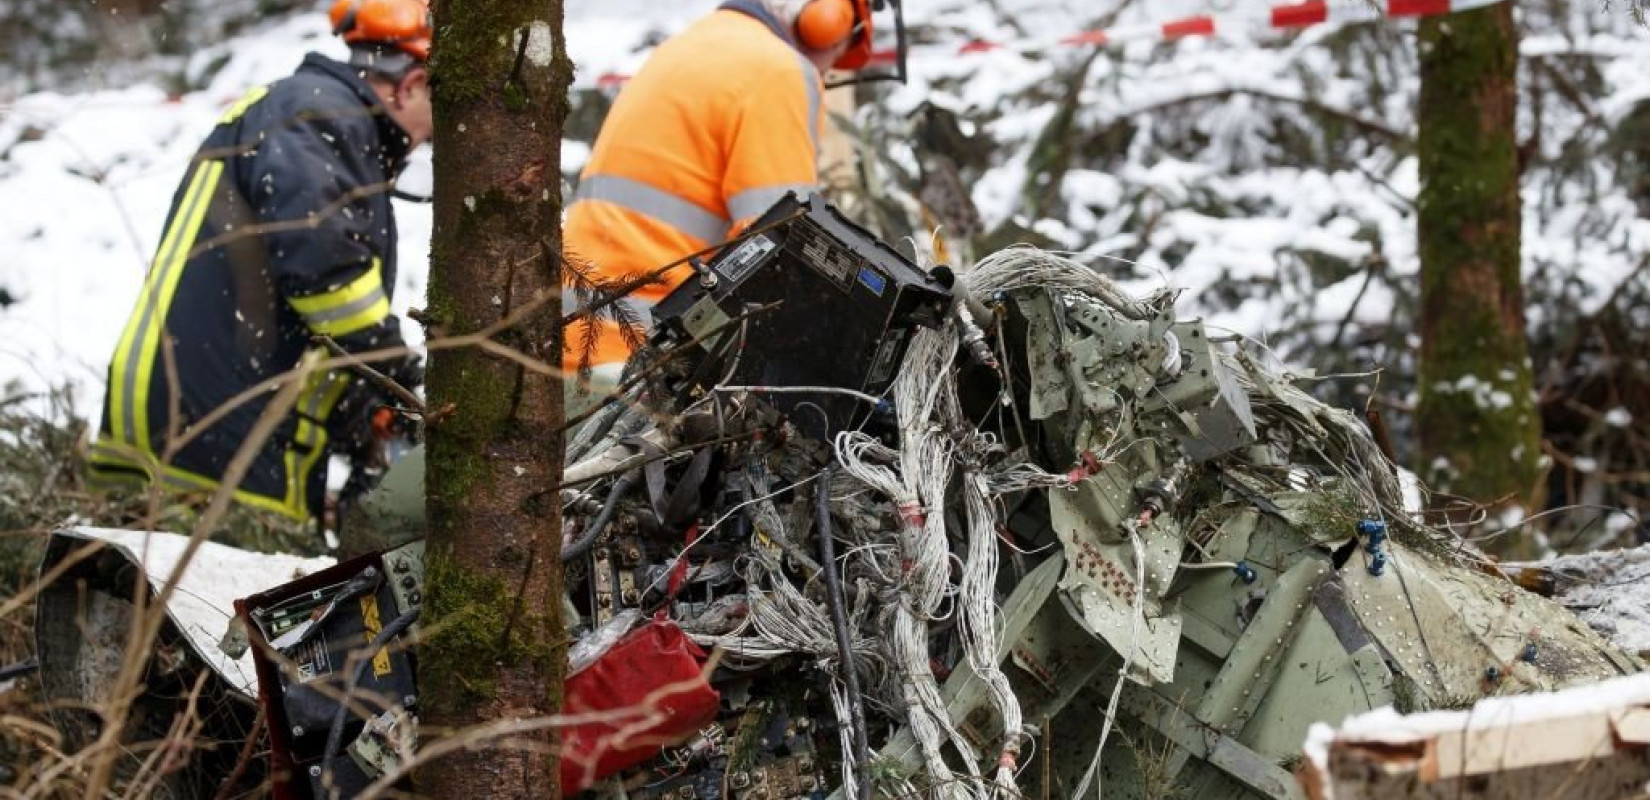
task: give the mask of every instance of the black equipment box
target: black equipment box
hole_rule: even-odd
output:
[[[749,229],[756,232],[726,247],[653,309],[655,351],[666,351],[697,339],[714,357],[690,378],[696,389],[708,389],[714,385],[845,388],[880,397],[891,384],[916,327],[939,327],[953,302],[948,289],[889,246],[849,220],[815,193],[804,200],[791,193],[771,207]],[[833,431],[851,427],[871,410],[863,400],[832,393],[787,393],[770,396],[772,404],[789,411],[800,402],[811,402],[826,410]],[[777,302],[777,307],[737,320],[742,313]],[[812,426],[809,417],[797,414],[797,423]]]
[[[316,800],[353,797],[377,778],[385,765],[362,763],[360,754],[384,751],[366,733],[370,717],[399,718],[416,710],[415,663],[400,636],[417,617],[422,601],[422,541],[390,551],[356,558],[236,602],[236,611],[244,624],[258,678],[259,698],[269,724],[272,795],[277,800]],[[332,729],[342,723],[342,737],[334,741]],[[375,651],[370,644],[381,638],[385,645]]]

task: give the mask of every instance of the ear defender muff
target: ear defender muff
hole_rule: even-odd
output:
[[[796,31],[800,42],[810,49],[825,50],[838,44],[853,34],[856,21],[853,0],[812,0],[803,8],[796,20]]]

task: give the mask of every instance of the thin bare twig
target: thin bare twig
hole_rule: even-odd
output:
[[[152,606],[145,608],[141,600],[120,671],[110,691],[111,702],[107,704],[103,731],[96,744],[101,756],[93,761],[85,796],[87,800],[99,800],[101,792],[110,782],[130,704],[120,700],[134,696],[151,654],[151,648],[164,621],[167,603],[199,549],[233,501],[235,490],[245,477],[263,445],[295,405],[306,380],[322,363],[318,353],[307,354],[292,372],[293,376],[266,407],[227,466],[217,489],[195,525],[173,571],[154,595]],[[140,581],[135,593],[140,598],[146,598],[147,581]]]
[[[347,367],[363,377],[370,383],[403,402],[407,407],[416,410],[421,416],[425,411],[425,404],[416,394],[389,377],[360,360],[340,346],[331,336],[320,334],[311,339],[322,344],[336,357],[344,360]]]

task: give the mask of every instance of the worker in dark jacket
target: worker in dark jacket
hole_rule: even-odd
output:
[[[226,110],[192,161],[175,197],[158,252],[112,359],[101,427],[91,458],[94,483],[104,485],[161,485],[174,492],[211,494],[274,393],[260,392],[213,421],[207,415],[253,387],[293,369],[323,334],[353,353],[401,346],[399,322],[389,311],[396,274],[396,229],[389,191],[410,150],[428,140],[433,130],[427,69],[431,32],[426,0],[338,0],[331,15],[336,30],[352,48],[348,64],[311,53],[291,77],[254,91]],[[366,403],[351,372],[314,373],[292,411],[258,448],[253,464],[233,494],[240,503],[302,521],[318,517],[323,509],[326,459],[341,433],[334,419],[344,402]],[[416,360],[406,359],[379,366],[410,389],[423,382]]]

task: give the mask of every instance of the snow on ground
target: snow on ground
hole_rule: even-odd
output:
[[[1413,129],[1413,22],[1380,22],[1393,47],[1380,50],[1381,90],[1336,52],[1346,38],[1332,25],[1289,38],[1265,35],[1125,45],[1097,61],[1081,95],[1080,121],[1091,132],[1116,123],[1136,127],[1127,152],[1085,157],[1061,188],[1060,220],[1017,220],[1076,251],[1097,258],[1129,254],[1138,264],[1121,276],[1138,292],[1169,282],[1184,288],[1181,312],[1267,342],[1291,325],[1317,341],[1338,327],[1394,323],[1396,298],[1386,282],[1365,287],[1360,265],[1377,255],[1394,282],[1412,284],[1417,266],[1412,208],[1418,185],[1413,159],[1360,144],[1335,170],[1298,167],[1299,153],[1279,152],[1265,129],[1287,114],[1263,110],[1259,93],[1305,96],[1402,133]],[[0,285],[18,301],[0,312],[0,380],[39,390],[64,379],[76,385],[80,412],[96,416],[108,356],[131,307],[182,168],[221,110],[249,88],[287,75],[307,50],[341,53],[320,11],[271,21],[192,59],[187,84],[204,88],[174,98],[148,84],[75,95],[35,93],[0,111],[0,261]],[[927,99],[944,104],[1002,144],[1003,153],[973,184],[973,197],[988,225],[1018,217],[1025,170],[1024,145],[1037,136],[1052,112],[1048,94],[1059,69],[1082,59],[1082,49],[1013,47],[961,57],[955,44],[975,39],[1044,43],[1093,24],[1093,5],[1075,0],[936,0],[910,4],[908,21],[926,37],[912,54],[910,83],[882,95],[885,108],[900,117]],[[1605,297],[1650,243],[1650,228],[1619,186],[1543,208],[1539,200],[1570,190],[1536,173],[1527,183],[1526,261],[1582,299]],[[716,5],[714,0],[576,0],[567,5],[566,40],[582,86],[639,68],[652,44]],[[1605,91],[1595,113],[1618,121],[1650,92],[1650,43],[1577,10],[1523,44],[1529,54],[1587,52],[1598,58]],[[394,296],[398,312],[423,303],[430,219],[428,206],[398,202],[401,272]],[[1239,8],[1236,0],[1171,0],[1128,7],[1116,26]],[[1544,120],[1553,149],[1579,135],[1580,114],[1553,112]],[[1168,116],[1159,106],[1208,93],[1230,96],[1191,118]],[[1311,274],[1309,259],[1346,264],[1352,273],[1327,279]],[[583,163],[588,143],[566,142],[562,154],[570,169]],[[1209,288],[1223,282],[1239,288],[1218,297]],[[1138,208],[1156,209],[1157,217],[1145,227]],[[1205,142],[1189,151],[1174,136]]]
[[[1650,652],[1650,545],[1629,549],[1598,551],[1556,558],[1536,564],[1526,565],[1550,571],[1558,576],[1556,600],[1578,614],[1581,618],[1624,650],[1634,653]],[[1617,514],[1607,525],[1631,522]]]

